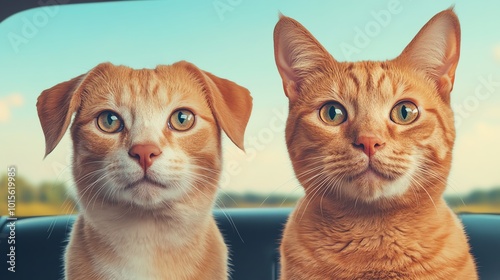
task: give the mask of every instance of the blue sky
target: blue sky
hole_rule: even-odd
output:
[[[247,1],[243,0],[195,1],[176,0],[74,5],[33,9],[13,16],[0,23],[0,130],[2,144],[0,148],[0,167],[16,164],[20,173],[35,182],[54,179],[65,181],[71,178],[68,166],[71,148],[68,136],[43,162],[44,142],[35,109],[36,98],[45,89],[86,72],[99,63],[106,61],[138,68],[149,68],[182,60],[187,60],[212,73],[234,81],[250,89],[254,98],[254,109],[247,133],[247,145],[256,152],[245,156],[227,141],[224,147],[226,162],[236,162],[239,168],[223,177],[225,189],[233,191],[287,192],[297,189],[284,144],[283,131],[278,129],[286,114],[287,102],[274,61],[272,33],[280,12],[296,19],[309,29],[324,46],[339,60],[384,60],[397,56],[423,25],[436,13],[454,4],[462,26],[462,50],[452,100],[460,118],[451,177],[452,192],[467,192],[473,187],[487,188],[500,184],[500,176],[494,167],[500,155],[500,112],[500,38],[499,1],[421,1],[401,0],[365,1]],[[355,44],[359,30],[368,35],[364,45]],[[357,48],[356,53],[345,52],[346,46]],[[391,15],[381,22],[380,14]],[[475,92],[483,92],[480,99]]]

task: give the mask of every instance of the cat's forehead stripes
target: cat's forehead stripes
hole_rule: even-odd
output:
[[[121,92],[115,95],[115,103],[123,105],[127,104],[143,105],[141,104],[154,106],[156,104],[167,104],[169,95],[164,91],[163,91],[161,86],[162,82],[155,72],[148,70],[135,70],[129,69],[129,73],[127,78],[121,81],[122,85]]]
[[[398,98],[404,94],[407,87],[406,83],[397,77],[386,62],[376,62],[364,61],[366,62],[347,63],[343,63],[339,67],[337,74],[332,77],[331,84],[331,92],[329,95],[336,101],[341,102],[344,106],[351,107],[355,112],[368,111],[373,112],[383,110],[389,110],[398,100]]]
[[[113,103],[115,107],[133,107],[132,116],[134,118],[140,114],[146,113],[150,114],[155,110],[163,110],[166,114],[169,108],[171,111],[175,107],[183,106],[188,107],[189,104],[197,103],[192,101],[205,101],[202,97],[201,91],[193,81],[182,77],[182,74],[176,73],[168,69],[154,70],[147,69],[135,70],[128,68],[123,69],[116,69],[127,73],[112,78],[116,81],[108,81],[115,86],[109,90],[109,94],[103,94],[109,97],[108,103]],[[173,83],[172,80],[182,79],[183,83]]]
[[[383,62],[377,62],[363,61],[365,62],[348,63],[345,69],[345,73],[348,78],[351,79],[353,83],[356,87],[356,92],[360,92],[362,90],[368,93],[372,92],[378,89],[387,78],[387,73],[388,69],[387,63]]]

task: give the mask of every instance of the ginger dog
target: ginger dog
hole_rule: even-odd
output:
[[[123,66],[115,66],[109,63],[100,64],[87,73],[43,91],[38,99],[37,108],[46,143],[46,156],[54,149],[65,133],[75,112],[71,130],[74,152],[72,168],[80,213],[73,227],[65,256],[65,278],[72,279],[227,279],[227,249],[212,215],[212,208],[216,194],[221,168],[221,128],[239,148],[243,149],[244,132],[251,112],[252,100],[248,90],[232,82],[200,70],[192,64],[182,61],[169,66],[159,66],[155,69],[136,70]]]

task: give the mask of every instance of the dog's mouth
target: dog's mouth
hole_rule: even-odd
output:
[[[137,188],[142,188],[146,187],[166,189],[167,187],[166,185],[159,182],[150,178],[146,177],[143,178],[138,180],[130,184],[128,184],[125,188],[125,190]]]

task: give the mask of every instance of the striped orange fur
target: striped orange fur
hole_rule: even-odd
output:
[[[337,62],[300,23],[283,15],[276,26],[274,34],[276,61],[290,107],[286,130],[286,142],[296,176],[305,190],[305,194],[288,220],[281,243],[281,280],[363,279],[477,279],[474,261],[461,223],[448,207],[442,197],[450,169],[455,132],[450,98],[460,51],[460,26],[456,14],[450,9],[437,14],[426,24],[398,57],[387,61]]]
[[[221,129],[238,147],[243,148],[243,136],[253,104],[248,90],[232,82],[200,70],[191,63],[179,62],[169,66],[162,65],[154,69],[135,70],[124,66],[115,66],[109,63],[100,64],[86,74],[55,86],[43,92],[38,99],[37,108],[46,140],[46,155],[52,151],[65,133],[74,115],[71,133],[74,148],[73,171],[80,214],[75,222],[65,256],[65,279],[227,279],[227,250],[212,214],[221,168]]]

